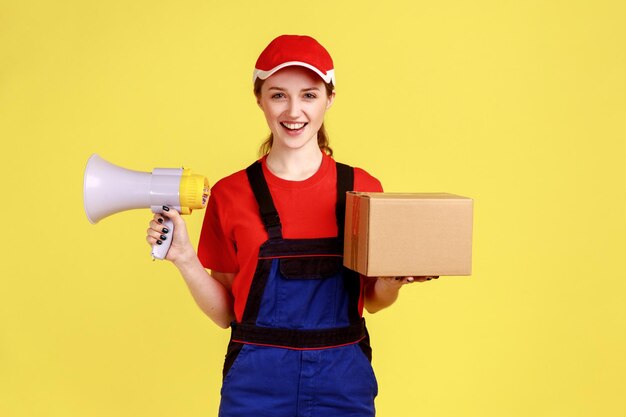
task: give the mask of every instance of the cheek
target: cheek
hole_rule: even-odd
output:
[[[323,121],[324,117],[325,117],[326,109],[327,109],[325,103],[323,103],[315,108],[314,112],[315,116],[315,118],[321,121]]]
[[[265,103],[261,103],[260,107],[263,112],[266,119],[268,121],[272,120],[276,118],[278,113],[276,108],[274,106],[270,106]]]

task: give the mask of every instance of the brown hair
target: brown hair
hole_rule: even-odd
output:
[[[329,138],[323,123],[317,133],[318,145],[323,152],[330,156],[334,155],[332,149],[329,145]],[[263,156],[269,153],[273,144],[273,135],[271,131],[268,137],[261,145],[259,149],[259,155]],[[260,99],[261,95],[261,90],[264,80],[257,78],[254,83],[253,91],[257,99]],[[331,96],[334,90],[334,87],[332,83],[325,83],[325,87],[327,96]]]

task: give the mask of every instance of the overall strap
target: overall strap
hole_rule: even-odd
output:
[[[262,220],[270,239],[282,239],[282,227],[278,213],[274,205],[267,183],[263,174],[262,165],[260,161],[256,161],[246,169],[246,173],[257,202],[259,206],[260,214]]]
[[[245,170],[253,192],[259,206],[260,214],[263,223],[270,239],[282,239],[282,227],[279,216],[272,199],[268,185],[263,174],[262,165],[260,161],[256,161]],[[350,166],[338,162],[336,163],[337,175],[337,180],[336,188],[337,192],[336,213],[336,218],[338,229],[338,237],[343,241],[343,236],[345,220],[345,210],[346,192],[353,190],[354,182],[354,169]]]
[[[338,232],[338,240],[342,243],[344,240],[345,215],[346,197],[346,192],[354,190],[354,171],[353,167],[340,163],[336,163],[337,171],[337,194],[336,213]],[[349,299],[349,306],[348,310],[349,320],[352,325],[358,324],[361,320],[359,312],[359,303],[361,291],[361,281],[359,275],[353,271],[344,268],[344,283]]]
[[[336,215],[338,230],[338,237],[342,242],[344,238],[345,210],[346,200],[346,192],[354,190],[354,170],[352,167],[342,163],[336,162],[337,176],[337,192]]]

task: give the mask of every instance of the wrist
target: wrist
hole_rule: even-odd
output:
[[[186,245],[185,249],[180,252],[172,261],[178,269],[186,269],[193,265],[197,262],[199,262],[197,255],[193,247],[189,244],[190,245]]]

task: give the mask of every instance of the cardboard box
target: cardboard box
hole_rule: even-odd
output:
[[[367,276],[426,276],[471,275],[473,206],[473,199],[446,193],[373,193],[348,192],[346,200],[346,214],[344,248],[344,265],[349,268]]]

